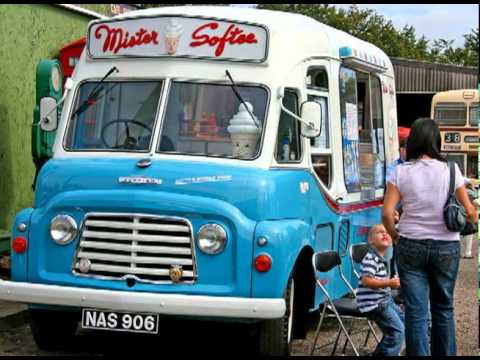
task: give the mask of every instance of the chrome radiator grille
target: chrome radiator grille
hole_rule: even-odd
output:
[[[160,283],[171,282],[170,271],[173,267],[181,267],[183,275],[180,282],[193,282],[196,277],[196,267],[193,246],[191,225],[184,219],[178,218],[136,214],[113,214],[91,213],[86,215],[79,244],[73,266],[73,274],[98,278],[121,279],[131,276],[140,281]],[[80,266],[82,259],[88,266]]]

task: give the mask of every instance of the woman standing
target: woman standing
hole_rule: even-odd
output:
[[[453,307],[454,302],[453,298],[460,257],[459,232],[452,232],[447,229],[443,217],[443,209],[448,196],[450,172],[447,161],[440,155],[441,141],[439,129],[433,120],[426,118],[420,118],[413,123],[407,145],[407,162],[397,166],[388,182],[382,216],[384,225],[392,237],[399,239],[397,247],[397,263],[405,305],[405,329],[407,356],[437,356],[456,355],[455,326]],[[455,194],[460,202],[465,208],[470,221],[477,222],[477,211],[469,200],[464,184],[463,175],[455,164]],[[394,223],[395,207],[400,201],[403,207],[403,212],[396,231]],[[429,303],[432,321],[431,339],[429,347],[428,331]]]

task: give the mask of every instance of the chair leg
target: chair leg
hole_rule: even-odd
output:
[[[348,332],[350,336],[351,336],[354,324],[354,320],[352,317],[351,322],[350,328]],[[347,341],[346,339],[343,347],[342,354],[345,355],[347,343]]]
[[[327,308],[325,304],[324,303],[323,309],[319,323],[316,330],[313,344],[311,350],[310,355],[312,356],[315,350],[316,345],[320,331],[324,318],[326,311]]]
[[[374,329],[370,320],[367,320],[368,325],[378,345],[380,342],[380,340],[377,335]]]
[[[337,311],[335,307],[332,302],[332,309],[334,312],[338,320],[343,331],[346,336],[348,341],[351,345],[354,351],[356,356],[359,356],[358,350],[356,348],[353,342],[344,326],[340,316]]]
[[[338,331],[337,334],[332,351],[331,356],[334,356],[335,353],[337,348],[338,343],[342,330],[341,326],[339,325]]]
[[[370,334],[372,331],[370,327],[369,330],[367,332],[365,340],[363,347],[365,348],[367,346],[370,335]]]

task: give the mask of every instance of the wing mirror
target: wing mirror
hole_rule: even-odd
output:
[[[45,97],[40,100],[40,126],[41,130],[46,131],[52,131],[56,130],[58,121],[57,104],[56,100],[52,97]]]
[[[293,113],[284,106],[282,101],[285,94],[285,90],[283,86],[280,86],[277,91],[277,97],[280,101],[280,106],[283,111],[296,119],[301,122],[301,135],[308,138],[314,138],[320,135],[320,131],[322,119],[322,105],[314,101],[308,101],[303,103],[301,109],[301,116],[297,116],[297,115]]]
[[[301,132],[302,136],[309,138],[314,138],[320,135],[320,131],[322,118],[322,106],[320,103],[313,101],[308,101],[303,103],[301,109],[301,119],[302,117]]]

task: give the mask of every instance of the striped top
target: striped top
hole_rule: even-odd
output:
[[[366,277],[372,277],[378,279],[389,279],[388,261],[378,254],[372,246],[367,253],[363,259],[360,268],[360,274],[361,278]],[[357,293],[357,306],[360,312],[364,313],[365,312],[371,311],[378,307],[379,304],[387,300],[390,295],[390,288],[382,288],[374,289],[363,286],[360,281]]]

